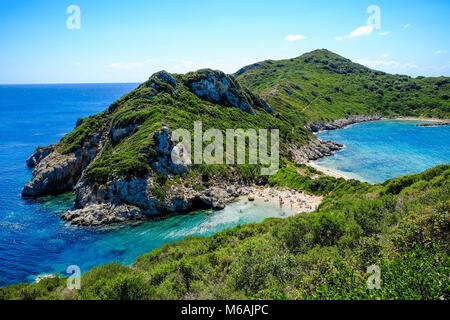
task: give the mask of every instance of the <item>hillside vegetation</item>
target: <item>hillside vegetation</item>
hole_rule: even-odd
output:
[[[167,193],[175,185],[200,192],[209,189],[213,182],[222,186],[257,183],[274,187],[286,187],[326,196],[316,212],[283,219],[271,219],[222,231],[209,237],[190,237],[175,243],[169,243],[142,256],[130,267],[115,263],[97,267],[82,275],[81,290],[65,290],[65,280],[57,277],[43,280],[36,284],[21,284],[0,288],[0,299],[338,299],[449,299],[450,165],[442,165],[418,174],[397,178],[375,185],[327,177],[304,165],[294,164],[289,150],[305,152],[304,146],[316,138],[304,128],[305,124],[359,115],[396,115],[450,118],[450,78],[414,78],[375,71],[325,50],[317,50],[293,59],[261,62],[241,69],[234,76],[207,69],[182,75],[159,72],[99,114],[79,120],[75,129],[58,143],[35,154],[38,164],[32,181],[26,187],[27,194],[40,195],[61,190],[57,188],[63,178],[69,188],[77,186],[77,200],[106,201],[107,189],[116,206],[115,195],[124,193],[111,182],[140,178],[144,196],[136,202],[145,204],[154,198],[171,202]],[[216,128],[222,131],[233,128],[280,129],[281,168],[276,175],[260,177],[258,165],[192,165],[187,172],[158,172],[165,159],[157,149],[155,135],[162,127],[187,129],[192,132],[196,120],[203,122],[203,129]],[[368,290],[366,268],[372,265],[380,266],[382,283],[379,290]],[[116,198],[128,205],[134,199],[136,188],[130,188],[129,197]],[[66,176],[51,168],[65,167]]]
[[[334,186],[317,211],[284,219],[266,219],[263,223],[245,225],[223,231],[208,237],[190,237],[175,243],[169,243],[142,256],[130,267],[114,263],[97,267],[82,275],[81,290],[69,291],[65,287],[65,279],[57,278],[43,280],[37,284],[19,284],[0,289],[0,299],[261,299],[448,299],[450,294],[450,241],[450,165],[440,165],[422,173],[393,179],[377,185],[371,185],[353,180],[348,182],[334,179]],[[365,271],[369,265],[377,265],[381,272],[381,289],[368,289],[366,283],[369,276]],[[282,174],[276,180],[282,185],[285,179]]]
[[[434,78],[424,77],[411,78],[405,75],[394,75],[371,69],[351,61],[327,50],[323,49],[313,51],[296,58],[276,61],[268,60],[242,68],[235,75],[238,81],[260,95],[278,112],[285,118],[296,118],[306,122],[334,120],[352,115],[369,115],[374,114],[450,118],[450,79],[446,77],[438,77]]]
[[[114,175],[130,176],[143,176],[151,172],[151,164],[156,156],[152,134],[163,126],[193,130],[194,121],[202,121],[204,130],[214,127],[224,132],[227,128],[247,128],[269,129],[276,128],[280,129],[281,157],[288,158],[285,146],[302,146],[311,139],[311,134],[303,128],[304,124],[319,120],[324,121],[347,117],[353,115],[369,115],[373,114],[423,116],[450,118],[450,78],[411,78],[407,76],[392,75],[367,68],[326,50],[317,50],[293,59],[277,61],[268,60],[242,69],[233,76],[206,69],[184,75],[161,72],[155,74],[147,81],[115,102],[106,110],[96,115],[80,120],[77,127],[62,139],[58,148],[63,153],[75,152],[94,134],[105,125],[121,133],[108,140],[100,156],[91,165],[85,175],[94,182],[103,183]],[[194,91],[191,84],[212,77],[230,84],[230,92],[248,105],[248,109],[227,103],[222,96],[216,100],[200,95]],[[229,177],[236,174],[219,167],[198,166],[200,171],[211,171]],[[250,177],[257,169],[240,166],[239,170]],[[267,112],[265,103],[260,97],[267,101],[274,111]]]
[[[96,115],[79,120],[78,126],[61,140],[58,146],[59,151],[64,154],[69,154],[81,148],[86,141],[103,127],[111,127],[112,137],[109,137],[99,157],[93,161],[86,172],[87,178],[93,182],[104,183],[115,175],[130,177],[143,176],[152,172],[151,164],[157,157],[153,133],[165,126],[171,129],[183,128],[193,133],[194,121],[201,121],[204,131],[210,128],[215,128],[225,133],[226,129],[240,128],[245,130],[250,128],[263,129],[279,129],[282,150],[287,145],[303,145],[313,136],[303,128],[296,126],[295,122],[282,120],[277,114],[273,114],[265,102],[235,81],[233,77],[211,69],[205,69],[183,75],[176,74],[171,75],[165,72],[157,73],[134,90],[115,102],[106,110]],[[221,95],[216,102],[193,92],[192,82],[205,80],[212,76],[230,85],[229,91],[245,104],[233,106],[224,101]],[[194,172],[211,172],[231,178],[237,172],[230,172],[230,168],[215,166],[200,165],[193,166]],[[257,166],[244,166],[237,168],[242,176],[253,176]]]

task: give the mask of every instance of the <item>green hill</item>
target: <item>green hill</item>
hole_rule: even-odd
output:
[[[192,177],[190,187],[202,182],[218,181],[254,181],[260,166],[256,165],[215,166],[203,165],[193,165],[187,171],[170,163],[168,151],[157,145],[157,137],[161,138],[166,134],[160,130],[165,126],[169,131],[183,127],[193,133],[194,121],[202,121],[204,130],[215,128],[223,132],[230,128],[255,129],[280,129],[280,154],[282,161],[304,162],[334,152],[339,146],[322,144],[305,128],[306,124],[361,115],[394,115],[450,117],[450,78],[411,78],[407,76],[391,75],[359,65],[326,50],[317,50],[293,59],[277,61],[268,60],[241,69],[234,76],[207,69],[182,75],[162,71],[154,74],[151,78],[115,102],[106,110],[98,114],[79,120],[75,129],[56,144],[45,148],[38,148],[27,163],[35,168],[33,180],[24,187],[22,194],[27,197],[32,197],[69,191],[82,181],[85,186],[82,192],[94,194],[90,199],[101,197],[103,203],[105,197],[97,195],[99,190],[118,177],[129,179],[154,177],[154,196],[161,200],[166,199],[165,186],[173,185],[173,176],[179,176],[189,170]],[[118,199],[114,202],[137,204],[129,199]],[[78,196],[77,207],[83,207],[86,201],[82,201]],[[155,179],[161,173],[170,179],[168,184],[166,178]],[[61,167],[62,175],[55,169]]]
[[[337,179],[335,188],[325,199],[317,211],[284,219],[268,219],[261,223],[245,225],[223,231],[208,237],[190,237],[175,243],[170,243],[139,257],[131,267],[113,263],[97,267],[82,275],[81,290],[70,291],[64,287],[66,279],[56,278],[45,279],[36,284],[21,284],[0,288],[0,299],[260,299],[449,299],[450,295],[450,237],[450,165],[441,165],[421,173],[393,179],[374,186],[353,180],[348,182]],[[366,271],[370,265],[377,265],[381,271],[380,289],[368,289],[366,282],[369,276]]]
[[[432,78],[421,77],[413,78],[403,75],[394,75],[370,69],[322,48],[302,55],[296,58],[276,61],[268,60],[245,67],[235,73],[236,79],[241,83],[260,95],[278,112],[286,118],[297,118],[307,122],[332,120],[347,117],[351,115],[374,114],[450,118],[450,79],[446,77]]]
[[[33,178],[21,191],[24,198],[75,190],[77,209],[64,214],[63,218],[76,224],[91,226],[190,210],[200,201],[211,207],[223,207],[222,199],[230,196],[227,188],[255,184],[292,188],[326,196],[317,211],[285,219],[269,219],[259,224],[251,224],[220,232],[210,237],[190,238],[164,246],[138,258],[132,267],[113,264],[97,267],[83,275],[81,291],[71,292],[64,288],[66,279],[55,278],[45,279],[37,284],[19,284],[0,289],[0,298],[7,299],[188,299],[192,298],[345,299],[448,299],[449,293],[450,169],[448,165],[439,166],[418,174],[398,178],[376,185],[328,177],[303,164],[298,164],[333,152],[338,147],[332,143],[321,142],[305,128],[307,124],[363,115],[449,117],[450,78],[411,78],[372,70],[325,50],[317,50],[294,59],[261,62],[242,68],[234,76],[207,69],[182,75],[159,72],[99,114],[78,120],[74,130],[52,146],[38,148],[26,162],[34,167]],[[273,176],[259,176],[260,165],[192,165],[188,168],[175,165],[168,158],[173,145],[168,137],[171,130],[182,128],[193,131],[194,121],[202,121],[203,129],[216,128],[223,132],[231,128],[280,130],[280,170]],[[366,268],[374,263],[381,268],[382,289],[368,290]]]

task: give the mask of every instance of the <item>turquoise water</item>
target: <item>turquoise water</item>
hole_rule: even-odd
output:
[[[20,195],[22,187],[31,177],[31,169],[27,168],[25,160],[37,146],[44,146],[56,142],[66,133],[72,130],[77,118],[97,113],[124,94],[135,88],[137,84],[73,84],[69,85],[17,85],[0,86],[0,286],[27,281],[32,281],[37,275],[51,273],[65,274],[66,268],[70,265],[78,265],[83,273],[96,265],[117,261],[130,265],[141,254],[148,252],[166,242],[178,240],[190,235],[208,235],[223,229],[250,222],[259,222],[268,217],[280,217],[281,213],[276,205],[270,203],[246,202],[233,203],[224,210],[214,212],[209,210],[196,212],[192,214],[175,216],[166,220],[147,222],[97,229],[90,229],[71,226],[60,220],[60,215],[72,207],[74,195],[67,194],[56,197],[47,197],[32,201],[23,199]]]
[[[425,121],[410,121],[387,120],[355,124],[345,129],[321,132],[316,135],[323,140],[332,140],[344,145],[345,149],[331,156],[314,161],[321,166],[340,171],[346,175],[360,180],[372,183],[379,183],[391,178],[407,174],[417,173],[434,166],[450,162],[450,126],[430,127],[419,127],[415,125]]]

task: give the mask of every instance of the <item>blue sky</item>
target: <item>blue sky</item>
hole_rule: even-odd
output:
[[[293,1],[201,0],[179,1],[134,0],[126,1],[105,0],[37,1],[0,0],[0,83],[70,83],[93,82],[142,82],[159,69],[182,73],[205,67],[209,67],[231,73],[245,65],[266,59],[292,58],[318,48],[326,48],[352,60],[376,69],[394,73],[431,76],[450,75],[450,0],[406,1],[355,0],[329,1]],[[70,5],[76,5],[81,9],[80,29],[67,29],[66,22],[70,15],[66,11]],[[371,4],[380,7],[381,29],[366,23],[370,15],[366,11]]]

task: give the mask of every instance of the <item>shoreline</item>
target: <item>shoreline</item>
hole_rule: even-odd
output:
[[[337,178],[342,178],[346,180],[347,180],[356,179],[342,172],[338,170],[332,169],[325,167],[321,166],[317,164],[312,161],[309,161],[309,162],[305,164],[309,166],[319,171],[320,171],[326,175]]]
[[[450,122],[450,119],[429,118],[419,117],[411,117],[397,116],[399,117],[389,118],[384,119],[387,120],[391,120],[410,121],[421,121],[438,122]],[[385,120],[383,119],[382,119],[380,120]]]
[[[300,192],[293,189],[281,189],[252,186],[248,188],[249,194],[245,196],[238,197],[238,199],[260,202],[269,202],[278,204],[280,209],[285,216],[294,216],[303,213],[307,213],[315,211],[322,202],[323,196],[310,195],[303,191]]]
[[[349,118],[343,118],[332,121],[324,124],[322,123],[315,123],[320,125],[320,129],[316,131],[312,130],[312,134],[316,135],[320,133],[328,131],[341,130],[346,129],[356,124],[367,122],[371,122],[387,120],[406,121],[420,121],[438,123],[450,123],[450,119],[431,118],[404,116],[389,116],[385,117],[381,116],[376,116],[372,117],[368,116],[361,116],[363,117]],[[309,160],[305,164],[325,174],[325,175],[337,178],[342,178],[346,180],[357,179],[355,180],[363,181],[358,178],[350,176],[338,170],[325,167],[319,165],[313,162],[313,160]],[[324,158],[328,156],[324,156],[319,158]]]

